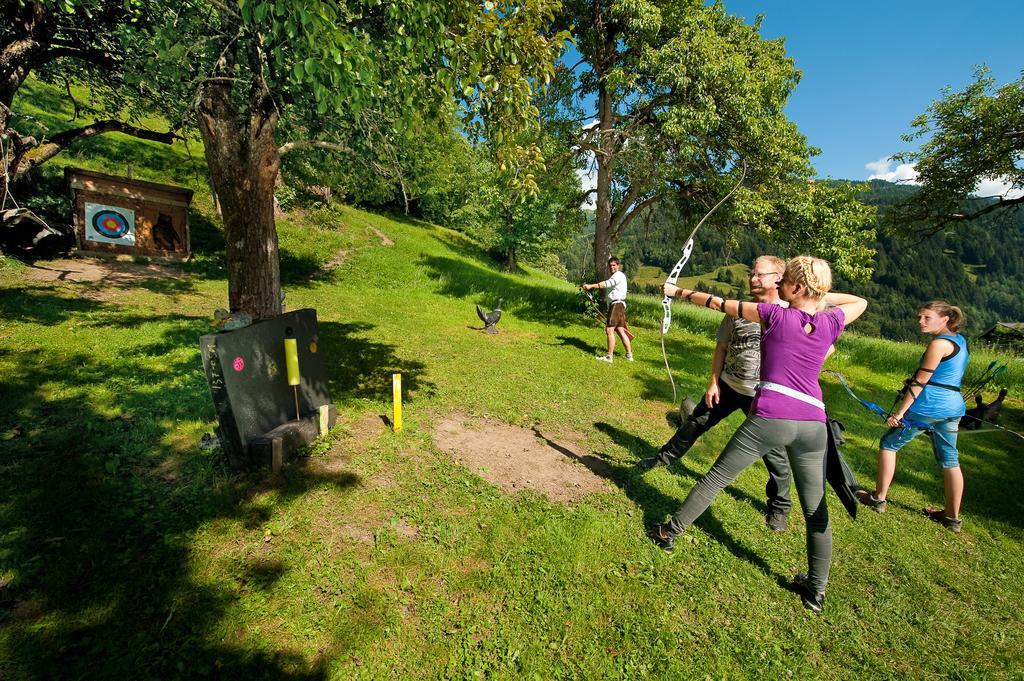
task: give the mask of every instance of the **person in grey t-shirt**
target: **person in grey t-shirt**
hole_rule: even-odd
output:
[[[707,392],[701,402],[679,427],[674,435],[655,456],[641,460],[640,467],[645,471],[660,465],[668,465],[685,454],[699,437],[735,411],[749,412],[760,375],[760,347],[762,330],[760,324],[726,315],[718,331]],[[770,475],[766,486],[767,506],[766,523],[772,531],[783,532],[787,528],[792,502],[790,496],[790,470],[786,452],[779,448],[762,457]],[[754,261],[749,281],[753,301],[786,305],[779,297],[777,285],[785,270],[785,261],[774,256],[761,256]]]

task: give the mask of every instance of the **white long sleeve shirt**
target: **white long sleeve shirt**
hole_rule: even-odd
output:
[[[606,290],[606,300],[609,305],[619,302],[625,303],[627,291],[627,278],[621,271],[617,271],[601,284]]]

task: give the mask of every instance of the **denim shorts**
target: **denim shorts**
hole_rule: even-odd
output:
[[[957,445],[958,429],[960,417],[930,417],[909,413],[907,417],[912,420],[927,423],[933,425],[933,430],[927,431],[930,436],[932,445],[936,460],[944,469],[959,467]],[[910,427],[891,428],[881,439],[880,446],[881,450],[897,451],[923,432],[921,429]]]

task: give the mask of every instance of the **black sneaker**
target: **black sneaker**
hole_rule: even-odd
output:
[[[962,520],[959,518],[951,518],[945,515],[943,509],[934,509],[929,507],[922,510],[929,519],[942,525],[954,533],[960,533],[962,529]]]
[[[878,513],[885,513],[887,509],[887,500],[878,498],[875,490],[869,493],[861,489],[857,494],[858,499],[861,504],[867,506]]]
[[[653,542],[660,548],[667,552],[672,552],[674,549],[674,543],[675,537],[669,528],[668,524],[660,523],[652,526],[649,535]]]
[[[645,472],[659,466],[667,466],[671,464],[672,460],[665,451],[659,451],[655,456],[643,458],[638,462],[637,467],[640,471]]]
[[[776,533],[782,533],[786,531],[788,526],[788,517],[786,513],[779,511],[771,511],[766,514],[765,519],[767,527]]]
[[[805,573],[798,573],[793,580],[793,585],[796,592],[800,595],[803,605],[814,614],[819,614],[823,611],[825,596],[825,592],[815,592],[809,582],[809,576]]]

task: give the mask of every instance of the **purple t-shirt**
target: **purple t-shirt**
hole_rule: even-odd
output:
[[[818,380],[828,349],[844,330],[845,314],[837,307],[815,313],[809,313],[793,308],[784,308],[771,304],[759,303],[757,308],[765,327],[762,337],[760,378],[792,389],[821,400],[822,394]],[[778,392],[758,389],[749,415],[770,418],[811,421],[825,421],[825,410]],[[808,332],[803,328],[810,323],[814,328]]]

